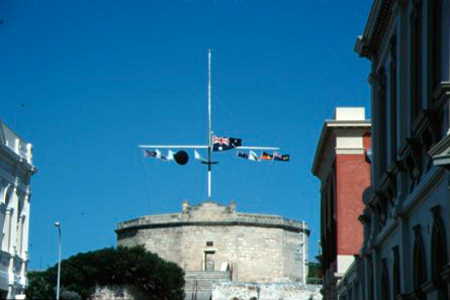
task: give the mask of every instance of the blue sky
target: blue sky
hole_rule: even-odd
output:
[[[32,206],[30,246],[30,269],[44,268],[56,263],[56,232],[52,222],[61,220],[63,233],[63,258],[76,253],[115,245],[114,228],[118,222],[148,214],[178,212],[184,199],[196,204],[206,200],[206,173],[204,167],[194,160],[184,167],[143,158],[136,145],[143,143],[180,144],[206,143],[207,126],[207,48],[213,48],[213,125],[217,135],[241,137],[245,144],[276,145],[293,158],[290,163],[256,163],[236,159],[231,152],[216,154],[220,163],[216,168],[213,184],[213,200],[225,204],[235,199],[239,211],[275,214],[307,222],[312,229],[310,257],[317,255],[319,234],[319,182],[310,172],[313,157],[324,119],[331,118],[336,106],[369,106],[368,62],[358,57],[353,48],[356,37],[362,33],[371,3],[367,0],[351,0],[343,2],[319,0],[311,1],[221,0],[71,1],[3,0],[0,4],[0,94],[0,118],[23,137],[34,144],[34,162],[39,171],[32,179]]]

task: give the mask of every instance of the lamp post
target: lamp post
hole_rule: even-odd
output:
[[[56,300],[59,300],[60,298],[60,283],[61,265],[61,223],[58,221],[54,223],[54,224],[57,229],[58,235],[58,262],[57,279],[56,298]]]

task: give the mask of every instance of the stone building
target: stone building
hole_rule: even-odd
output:
[[[371,141],[370,133],[371,123],[365,117],[365,109],[361,107],[337,107],[335,113],[335,118],[325,122],[321,133],[311,172],[321,180],[321,243],[322,251],[321,266],[324,274],[323,293],[325,299],[336,299],[336,285],[353,261],[354,256],[358,254],[362,244],[363,238],[362,225],[357,221],[363,210],[362,196],[364,191],[370,184],[370,166],[367,156]]]
[[[0,120],[0,234],[0,299],[24,299],[24,289],[27,283],[26,279],[28,258],[28,241],[30,210],[30,198],[31,194],[30,185],[30,179],[36,170],[32,163],[32,145],[26,142],[17,135],[2,122]]]
[[[369,79],[372,86],[373,150],[371,187],[363,195],[364,211],[360,219],[364,226],[364,242],[359,256],[340,283],[338,289],[339,298],[347,300],[356,299],[376,300],[407,299],[445,300],[450,298],[450,128],[449,124],[450,114],[450,0],[397,1],[375,0],[373,4],[363,35],[356,40],[356,52],[371,61],[371,73]]]
[[[227,206],[211,202],[204,202],[198,205],[192,206],[184,202],[180,213],[146,216],[136,219],[119,223],[116,232],[119,245],[124,246],[144,245],[150,251],[158,254],[162,258],[176,263],[186,271],[186,299],[210,299],[214,284],[225,283],[256,282],[260,283],[291,282],[305,284],[307,275],[307,258],[309,229],[305,223],[296,221],[273,215],[253,214],[237,212],[234,202]]]

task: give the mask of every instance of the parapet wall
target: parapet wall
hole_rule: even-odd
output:
[[[196,206],[190,206],[185,201],[182,213],[177,213],[145,216],[135,219],[119,223],[115,232],[119,234],[128,230],[137,229],[161,227],[190,226],[188,225],[207,225],[211,226],[218,225],[243,225],[267,227],[276,227],[296,232],[303,232],[309,235],[309,230],[306,223],[288,219],[275,215],[259,214],[241,213],[235,211],[235,206],[233,203],[228,206],[222,206],[212,202],[205,202]]]

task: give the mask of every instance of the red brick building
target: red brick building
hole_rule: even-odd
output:
[[[312,173],[321,180],[321,225],[322,269],[324,273],[324,284],[323,289],[324,299],[336,299],[336,284],[354,260],[354,256],[358,254],[361,248],[363,239],[363,228],[358,218],[363,212],[364,204],[362,200],[363,193],[370,184],[370,154],[371,140],[370,136],[371,124],[365,117],[365,109],[358,107],[337,107],[334,119],[325,121],[321,134],[313,163]]]

